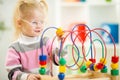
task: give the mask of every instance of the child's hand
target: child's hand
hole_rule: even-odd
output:
[[[68,53],[66,49],[65,49],[61,51],[60,56],[63,57]],[[53,49],[53,54],[57,54],[55,55],[59,56],[58,52],[59,54],[59,49],[57,48],[56,47],[54,51]]]
[[[39,80],[58,80],[57,77],[52,77],[49,75],[41,75],[41,79]]]
[[[41,80],[41,76],[38,74],[29,74],[27,78],[27,80]]]

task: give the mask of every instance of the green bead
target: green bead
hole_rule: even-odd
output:
[[[84,73],[87,71],[87,68],[84,64],[83,66],[81,66],[80,70],[83,74]]]
[[[61,58],[59,62],[60,65],[64,66],[66,64],[66,60],[63,58]]]
[[[105,68],[100,71],[103,73],[107,73],[108,69],[106,68]]]
[[[44,68],[40,68],[39,71],[40,74],[43,75],[46,73],[46,69]]]
[[[112,76],[116,76],[119,75],[119,70],[113,69],[115,70],[111,70],[111,74]]]

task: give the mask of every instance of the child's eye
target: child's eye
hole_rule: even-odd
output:
[[[33,21],[32,23],[33,25],[37,25],[37,22]]]

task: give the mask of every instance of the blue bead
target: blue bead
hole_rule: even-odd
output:
[[[108,66],[104,65],[103,69],[106,69],[107,67]]]
[[[59,79],[60,80],[64,80],[65,74],[63,73],[59,73],[58,77]]]
[[[91,64],[90,66],[90,70],[93,70],[94,72],[94,64]]]
[[[40,61],[46,61],[47,60],[47,56],[45,55],[40,55],[39,58]]]

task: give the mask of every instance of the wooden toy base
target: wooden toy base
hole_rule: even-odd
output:
[[[112,76],[108,74],[104,73],[97,72],[91,71],[90,71],[87,73],[75,75],[67,75],[64,80],[120,80],[120,76]],[[58,78],[56,77],[50,77],[49,75],[49,77],[45,75],[41,77],[43,78],[40,80],[58,80]]]
[[[112,76],[108,74],[104,73],[97,72],[91,71],[88,72],[88,73],[77,75],[72,75],[66,76],[65,80],[120,80],[120,77],[118,76]]]

